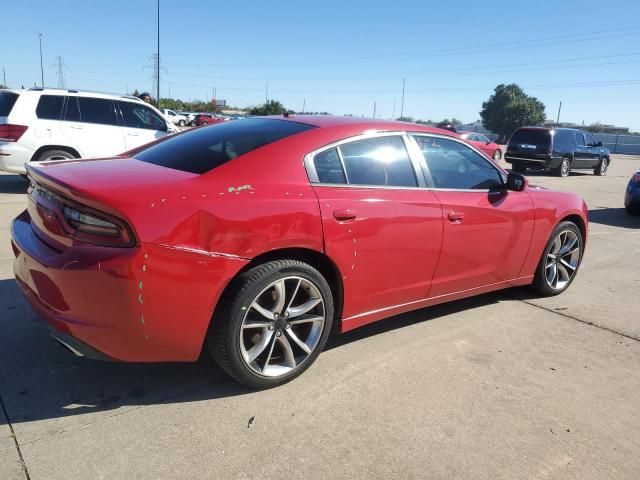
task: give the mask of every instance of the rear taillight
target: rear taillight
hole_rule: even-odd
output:
[[[0,124],[0,142],[17,142],[29,127],[23,125],[5,124]]]
[[[634,182],[640,182],[640,172],[636,172],[632,177],[631,181]]]

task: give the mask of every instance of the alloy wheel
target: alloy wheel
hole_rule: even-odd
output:
[[[576,233],[570,230],[563,230],[555,238],[547,254],[545,265],[545,278],[548,285],[555,290],[560,290],[566,287],[576,273],[580,259],[580,241]]]
[[[606,174],[608,167],[608,163],[607,159],[603,158],[600,163],[599,168],[599,173],[602,177],[603,176]]]
[[[326,320],[326,308],[321,294],[317,286],[306,278],[298,276],[290,276],[274,281],[259,293],[247,308],[241,325],[240,338],[240,350],[244,361],[254,373],[267,377],[279,377],[287,374],[298,368],[308,359],[319,343]]]
[[[565,158],[565,159],[562,160],[560,173],[562,177],[567,177],[569,174],[570,167],[569,164],[569,160]]]

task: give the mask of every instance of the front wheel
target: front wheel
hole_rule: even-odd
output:
[[[236,380],[252,388],[268,388],[287,382],[304,372],[315,360],[324,346],[330,333],[334,312],[333,299],[329,285],[324,277],[312,266],[298,260],[277,260],[257,266],[241,274],[231,287],[231,294],[224,298],[213,319],[213,329],[208,341],[209,348],[218,365]]]
[[[535,274],[532,286],[536,292],[543,296],[552,296],[560,294],[567,289],[574,279],[582,259],[584,248],[583,236],[577,225],[569,221],[562,221],[553,231],[541,258]]]
[[[608,164],[609,162],[607,158],[602,158],[600,162],[596,168],[594,170],[595,175],[600,176],[605,176],[607,172],[608,168]]]
[[[184,120],[179,120],[178,125],[178,126],[183,127],[187,124],[186,123]]]

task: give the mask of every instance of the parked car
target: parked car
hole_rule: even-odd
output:
[[[195,117],[193,122],[194,126],[200,126],[221,123],[225,121],[225,119],[221,117],[217,116],[213,114],[199,114]]]
[[[591,133],[569,128],[560,128],[524,127],[516,130],[509,140],[505,156],[505,161],[511,164],[514,171],[522,173],[528,168],[535,169],[550,169],[556,176],[567,177],[572,169],[588,169],[593,170],[595,174],[601,176],[605,175],[611,160],[609,150],[603,146],[602,142],[597,142]]]
[[[187,117],[181,114],[169,109],[161,109],[162,114],[170,121],[175,125],[182,127],[187,126]]]
[[[625,208],[628,213],[632,215],[640,215],[640,170],[638,170],[630,179],[625,192],[625,197],[624,202]]]
[[[490,140],[485,136],[481,134],[473,132],[459,132],[462,139],[473,145],[495,161],[496,162],[500,161],[502,154],[502,150],[498,144]]]
[[[165,120],[158,110],[135,97],[69,90],[35,88],[27,90],[0,90],[0,170],[22,174],[26,173],[25,164],[50,160],[112,156],[137,147],[176,131],[176,127]]]
[[[29,164],[28,207],[12,223],[15,278],[23,293],[49,324],[54,337],[76,354],[134,362],[196,361],[204,348],[231,376],[251,387],[269,387],[291,380],[310,366],[323,348],[331,331],[342,332],[403,312],[513,286],[530,284],[542,296],[560,294],[572,283],[581,262],[587,233],[587,212],[585,203],[574,194],[529,187],[525,176],[506,172],[458,136],[435,128],[399,122],[328,116],[253,117],[180,133],[112,159]]]

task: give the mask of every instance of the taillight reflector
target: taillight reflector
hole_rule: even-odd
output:
[[[29,127],[23,125],[7,124],[0,124],[0,142],[17,142]]]

